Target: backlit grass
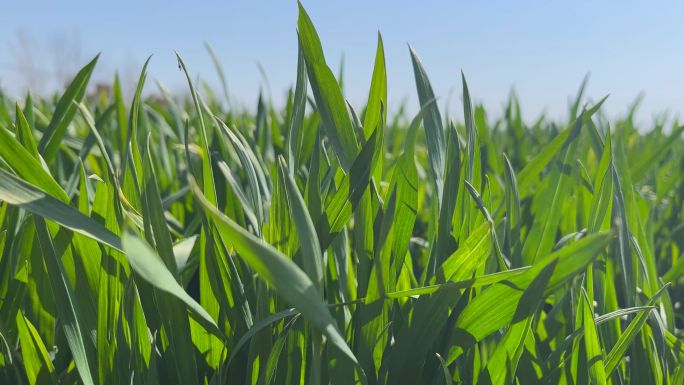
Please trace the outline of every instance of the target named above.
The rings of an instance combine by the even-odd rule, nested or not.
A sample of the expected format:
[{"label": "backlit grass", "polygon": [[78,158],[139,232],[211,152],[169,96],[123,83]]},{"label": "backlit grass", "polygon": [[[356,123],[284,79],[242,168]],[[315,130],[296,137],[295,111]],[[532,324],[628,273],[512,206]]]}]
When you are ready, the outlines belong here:
[{"label": "backlit grass", "polygon": [[[216,93],[186,77],[191,96],[181,100],[160,89],[156,98],[141,97],[147,69],[143,67],[135,96],[129,106],[116,79],[110,92],[86,96],[87,85],[98,58],[84,67],[58,98],[26,98],[15,104],[0,95],[0,384],[494,384],[684,384],[681,302],[684,298],[684,127],[656,122],[650,127],[635,127],[631,114],[610,122],[600,112],[601,103],[586,103],[581,90],[570,108],[571,121],[522,121],[518,100],[512,95],[502,117],[489,116],[484,106],[472,104],[465,77],[462,81],[464,122],[440,114],[427,72],[416,53],[410,50],[420,108],[417,116],[388,115],[386,65],[380,36],[366,106],[349,106],[326,60],[312,22],[300,6],[298,25],[299,50],[296,82],[282,110],[261,99],[254,113],[225,107],[228,92]],[[179,66],[187,76],[188,69],[179,55]]]}]

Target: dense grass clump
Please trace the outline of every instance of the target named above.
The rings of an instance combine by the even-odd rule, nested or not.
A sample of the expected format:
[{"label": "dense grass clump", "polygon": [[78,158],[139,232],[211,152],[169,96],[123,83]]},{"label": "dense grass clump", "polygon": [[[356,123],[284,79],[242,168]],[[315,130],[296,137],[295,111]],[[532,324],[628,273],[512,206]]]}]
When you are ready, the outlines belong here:
[{"label": "dense grass clump", "polygon": [[463,78],[463,123],[441,116],[425,69],[414,52],[410,51],[421,109],[417,117],[387,116],[385,62],[380,38],[366,107],[356,110],[346,103],[336,78],[326,63],[315,28],[302,8],[298,20],[299,57],[295,86],[283,111],[260,99],[256,114],[229,108],[206,87],[200,91],[187,76],[191,97],[179,101],[160,88],[159,98],[140,97],[147,70],[143,69],[130,109],[116,80],[111,90],[86,97],[86,88],[97,58],[82,69],[59,98],[0,101],[0,383],[5,384],[494,384],[684,384],[681,302],[684,296],[684,155],[683,126],[657,123],[648,130],[635,127],[631,115],[609,123],[600,112],[601,102],[584,105],[581,91],[570,108],[571,122],[552,122],[542,118],[530,126],[522,121],[518,101],[512,96],[503,116],[494,120],[481,105],[473,105]]}]

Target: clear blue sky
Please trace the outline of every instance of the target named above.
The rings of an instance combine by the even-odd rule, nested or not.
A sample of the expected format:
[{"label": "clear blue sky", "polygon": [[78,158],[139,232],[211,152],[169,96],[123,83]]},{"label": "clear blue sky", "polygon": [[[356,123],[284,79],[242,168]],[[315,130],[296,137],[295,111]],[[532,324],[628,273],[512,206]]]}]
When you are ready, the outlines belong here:
[{"label": "clear blue sky", "polygon": [[[553,117],[565,117],[569,97],[575,93],[584,75],[591,72],[588,94],[594,100],[611,93],[606,109],[610,115],[622,113],[642,90],[645,94],[640,117],[649,121],[654,113],[668,111],[680,115],[684,110],[684,3],[680,1],[399,1],[377,0],[303,1],[321,36],[328,63],[336,70],[344,56],[346,97],[360,109],[365,100],[373,64],[377,30],[383,34],[388,70],[390,108],[405,98],[413,110],[418,107],[407,42],[420,54],[442,106],[448,104],[453,116],[460,117],[460,69],[465,72],[473,97],[498,111],[513,86],[521,98],[525,118],[531,120],[544,110]],[[73,71],[101,50],[102,56],[96,79],[110,79],[115,69],[125,78],[134,79],[146,57],[153,53],[149,79],[158,79],[173,91],[185,91],[182,74],[178,70],[172,51],[179,50],[192,72],[213,84],[218,81],[202,43],[207,40],[222,59],[232,96],[246,105],[254,106],[260,89],[267,89],[256,64],[264,66],[274,101],[282,103],[284,91],[294,82],[296,62],[296,1],[203,1],[188,2],[152,0],[140,1],[41,1],[6,1],[0,7],[0,85],[16,95],[25,90],[27,61],[43,72],[38,85],[46,91],[56,86],[50,80],[60,65]],[[29,37],[30,59],[19,42],[18,33]],[[68,47],[80,41],[80,52]],[[61,48],[59,40],[70,42]]]}]

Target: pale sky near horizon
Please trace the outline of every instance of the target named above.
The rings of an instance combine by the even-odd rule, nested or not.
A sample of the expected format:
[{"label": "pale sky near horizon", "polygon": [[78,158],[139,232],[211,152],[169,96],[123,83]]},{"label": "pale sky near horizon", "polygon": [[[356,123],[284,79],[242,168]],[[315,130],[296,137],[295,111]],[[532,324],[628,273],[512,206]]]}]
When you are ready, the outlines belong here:
[{"label": "pale sky near horizon", "polygon": [[[650,1],[456,1],[369,1],[353,0],[341,2],[302,0],[322,39],[327,61],[336,73],[344,56],[345,96],[360,110],[365,102],[373,65],[377,30],[383,34],[388,74],[389,108],[396,108],[404,99],[412,112],[418,108],[407,42],[417,51],[427,70],[442,108],[447,104],[451,115],[461,118],[460,70],[465,72],[473,98],[497,114],[513,86],[520,98],[525,119],[532,122],[542,111],[555,118],[566,117],[569,97],[573,96],[585,75],[591,73],[587,96],[593,101],[611,93],[604,110],[611,116],[625,112],[641,91],[645,94],[639,117],[648,122],[656,114],[667,111],[681,117],[684,112],[684,2],[658,0]],[[103,52],[94,81],[108,81],[117,69],[123,78],[133,81],[148,55],[154,54],[149,70],[148,90],[153,90],[156,78],[173,91],[184,93],[187,87],[174,59],[174,49],[180,52],[192,72],[218,88],[218,80],[202,42],[210,43],[222,61],[232,98],[249,107],[254,107],[260,90],[269,91],[274,102],[281,104],[287,89],[294,83],[297,57],[296,1],[222,1],[170,2],[161,0],[102,2],[78,0],[0,1],[0,86],[14,95],[23,95],[29,82],[42,93],[54,90],[59,83],[53,79],[72,73],[99,52]],[[264,69],[269,86],[260,73],[257,63]]]}]

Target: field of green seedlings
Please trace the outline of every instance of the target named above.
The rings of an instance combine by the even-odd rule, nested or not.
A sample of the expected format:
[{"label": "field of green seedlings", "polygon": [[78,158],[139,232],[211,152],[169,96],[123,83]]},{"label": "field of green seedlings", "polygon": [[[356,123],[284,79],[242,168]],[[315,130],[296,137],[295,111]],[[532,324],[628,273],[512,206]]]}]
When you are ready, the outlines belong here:
[{"label": "field of green seedlings", "polygon": [[0,384],[367,384],[399,385],[608,384],[621,385],[684,384],[684,156],[683,126],[656,121],[649,127],[635,127],[632,113],[609,122],[596,103],[587,103],[581,89],[570,109],[571,121],[522,121],[518,100],[512,95],[502,117],[488,116],[484,106],[473,104],[465,77],[462,82],[463,122],[441,115],[426,68],[410,49],[420,109],[418,115],[388,114],[386,65],[380,36],[366,106],[350,106],[326,61],[314,25],[300,5],[298,24],[299,53],[295,85],[282,110],[261,98],[255,113],[228,107],[226,85],[218,94],[195,80],[179,55],[180,76],[187,76],[189,96],[182,99],[159,87],[155,97],[142,97],[147,70],[143,67],[135,95],[123,95],[119,81],[94,95],[86,91],[97,57],[84,67],[60,96],[13,101],[0,93]]}]

